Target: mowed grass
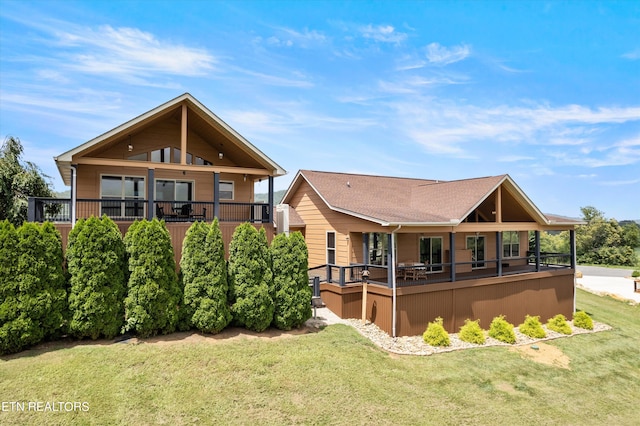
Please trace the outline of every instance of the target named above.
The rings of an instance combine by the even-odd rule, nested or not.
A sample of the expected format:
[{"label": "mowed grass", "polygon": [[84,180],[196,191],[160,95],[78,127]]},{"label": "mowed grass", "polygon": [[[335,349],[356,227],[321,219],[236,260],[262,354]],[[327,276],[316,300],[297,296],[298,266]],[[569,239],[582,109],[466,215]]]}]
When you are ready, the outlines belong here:
[{"label": "mowed grass", "polygon": [[275,339],[245,338],[171,341],[136,345],[106,342],[74,345],[53,344],[0,359],[0,401],[85,401],[89,403],[89,412],[0,412],[0,424],[352,424],[485,424],[638,425],[640,386],[640,307],[578,291],[578,307],[590,313],[594,319],[613,326],[611,331],[570,337],[547,342],[563,351],[570,359],[570,369],[564,369],[534,362],[505,347],[482,348],[423,357],[391,355],[379,349],[348,326],[336,325],[314,333]]}]

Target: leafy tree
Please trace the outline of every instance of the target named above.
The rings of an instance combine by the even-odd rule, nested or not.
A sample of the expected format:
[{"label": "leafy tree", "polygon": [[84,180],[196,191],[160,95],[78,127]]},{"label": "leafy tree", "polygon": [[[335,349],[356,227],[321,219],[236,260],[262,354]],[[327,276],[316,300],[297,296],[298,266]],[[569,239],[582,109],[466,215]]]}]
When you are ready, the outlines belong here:
[{"label": "leafy tree", "polygon": [[21,225],[27,218],[28,200],[29,196],[42,197],[53,197],[50,183],[47,181],[48,176],[44,175],[36,164],[29,162],[21,162],[21,157],[23,153],[23,148],[18,138],[7,137],[0,150],[0,220],[7,219],[16,226]]},{"label": "leafy tree", "polygon": [[311,290],[308,284],[308,253],[306,244],[300,232],[295,232],[288,236],[283,233],[277,235],[273,240],[271,245],[274,297],[274,324],[278,329],[289,330],[300,326],[311,317]]},{"label": "leafy tree", "polygon": [[243,223],[236,228],[232,237],[229,250],[229,282],[230,286],[229,297],[233,318],[238,324],[255,331],[264,331],[273,321],[274,306],[271,294],[272,274],[269,261],[268,244],[264,227],[259,231],[249,223]]},{"label": "leafy tree", "polygon": [[184,291],[184,303],[191,325],[201,331],[211,333],[217,333],[224,329],[231,321],[232,317],[227,301],[228,286],[226,261],[224,255],[224,244],[217,217],[210,227],[204,222],[195,222],[188,230],[184,241],[181,262],[181,270],[183,275]]},{"label": "leafy tree", "polygon": [[[64,274],[62,269],[63,261],[61,238],[54,226],[48,222],[43,225],[25,223],[17,230],[5,220],[0,227],[2,238],[1,246],[3,257],[13,264],[2,264],[2,303],[0,307],[0,352],[4,353],[17,352],[46,338],[55,338],[64,330],[66,315],[66,294]],[[13,278],[6,279],[6,274],[13,274]],[[8,253],[13,249],[13,254]]]},{"label": "leafy tree", "polygon": [[127,296],[125,300],[125,322],[124,331],[134,331],[142,337],[147,337],[160,333],[166,334],[173,332],[178,324],[178,308],[182,300],[182,296],[178,281],[170,235],[164,223],[154,218],[152,221],[143,220],[134,222],[130,227],[124,239],[126,251],[128,255],[129,278]]},{"label": "leafy tree", "polygon": [[100,335],[110,339],[119,333],[124,322],[124,299],[126,291],[126,263],[124,243],[119,228],[107,215],[100,218],[93,217],[78,221],[69,235],[67,254],[68,269],[70,276],[70,284],[69,307],[71,312],[70,331],[75,336],[97,339]]},{"label": "leafy tree", "polygon": [[590,206],[581,208],[586,225],[578,226],[576,230],[576,243],[577,259],[579,263],[584,263],[618,265],[625,265],[632,266],[638,263],[638,259],[634,251],[634,247],[628,244],[634,242],[635,238],[632,230],[627,233],[618,223],[615,219],[606,219],[602,212]]}]

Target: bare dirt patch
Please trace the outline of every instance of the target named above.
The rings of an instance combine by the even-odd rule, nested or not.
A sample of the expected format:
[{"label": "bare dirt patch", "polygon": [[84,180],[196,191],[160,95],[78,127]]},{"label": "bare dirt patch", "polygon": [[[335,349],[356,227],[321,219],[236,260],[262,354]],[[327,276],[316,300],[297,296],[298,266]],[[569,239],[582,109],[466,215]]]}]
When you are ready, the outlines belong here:
[{"label": "bare dirt patch", "polygon": [[[570,358],[563,353],[559,348],[541,342],[534,345],[526,345],[510,348],[510,350],[518,353],[525,359],[529,359],[535,362],[560,368],[570,369]],[[537,351],[534,347],[538,347]]]}]

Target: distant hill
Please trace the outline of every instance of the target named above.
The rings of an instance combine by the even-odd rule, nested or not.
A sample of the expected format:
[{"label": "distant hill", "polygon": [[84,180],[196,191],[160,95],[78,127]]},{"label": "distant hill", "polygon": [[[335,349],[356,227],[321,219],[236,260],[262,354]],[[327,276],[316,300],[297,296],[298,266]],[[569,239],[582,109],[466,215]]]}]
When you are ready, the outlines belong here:
[{"label": "distant hill", "polygon": [[68,199],[70,198],[70,190],[64,190],[66,191],[57,192],[53,191],[55,192],[53,194],[55,198]]},{"label": "distant hill", "polygon": [[[280,203],[286,192],[286,190],[280,190],[274,192],[274,205],[276,205]],[[268,202],[268,193],[256,193],[254,199],[255,197],[255,202]]]}]

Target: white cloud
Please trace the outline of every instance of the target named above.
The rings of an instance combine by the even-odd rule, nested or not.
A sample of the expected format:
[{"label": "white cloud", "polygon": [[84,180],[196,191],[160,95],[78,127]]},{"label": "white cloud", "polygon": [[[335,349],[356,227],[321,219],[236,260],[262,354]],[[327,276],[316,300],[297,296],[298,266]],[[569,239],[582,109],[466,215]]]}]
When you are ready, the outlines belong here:
[{"label": "white cloud", "polygon": [[636,60],[640,59],[640,48],[636,48],[636,49],[625,53],[621,55],[621,57],[627,59],[632,60]]},{"label": "white cloud", "polygon": [[426,56],[430,63],[445,65],[463,60],[471,54],[471,50],[470,46],[463,44],[449,48],[442,46],[438,43],[434,42],[429,44],[426,48],[427,52]]},{"label": "white cloud", "polygon": [[397,32],[393,26],[389,25],[380,25],[374,26],[370,24],[364,27],[360,27],[360,31],[363,37],[374,40],[379,42],[392,43],[399,43],[403,41],[407,38],[407,33]]}]

